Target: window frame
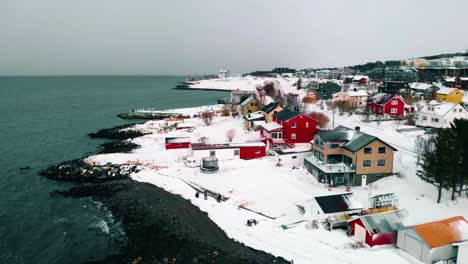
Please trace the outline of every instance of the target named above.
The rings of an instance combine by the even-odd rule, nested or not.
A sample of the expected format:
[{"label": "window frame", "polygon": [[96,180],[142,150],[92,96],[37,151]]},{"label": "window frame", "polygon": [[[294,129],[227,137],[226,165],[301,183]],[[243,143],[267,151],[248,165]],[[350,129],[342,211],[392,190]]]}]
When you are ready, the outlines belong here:
[{"label": "window frame", "polygon": [[364,148],[363,152],[364,150],[364,154],[372,154],[372,148],[371,147],[367,147],[365,148]]},{"label": "window frame", "polygon": [[291,133],[291,139],[297,139],[297,137],[296,133]]},{"label": "window frame", "polygon": [[[378,149],[378,153],[381,154],[387,153],[386,152],[386,147],[379,147]],[[383,150],[383,151],[380,150],[384,149]]]},{"label": "window frame", "polygon": [[378,160],[377,164],[380,168],[381,167],[385,166],[386,162],[385,159],[380,159],[382,160]]},{"label": "window frame", "polygon": [[[372,165],[372,161],[370,160],[363,160],[363,167],[371,167]],[[368,165],[366,165],[366,162],[368,162]]]}]

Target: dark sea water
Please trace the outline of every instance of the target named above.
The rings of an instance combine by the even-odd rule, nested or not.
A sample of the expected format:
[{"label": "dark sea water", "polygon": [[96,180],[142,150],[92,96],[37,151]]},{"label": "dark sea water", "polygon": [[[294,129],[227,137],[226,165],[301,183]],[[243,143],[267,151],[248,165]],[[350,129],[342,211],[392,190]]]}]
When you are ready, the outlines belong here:
[{"label": "dark sea water", "polygon": [[[89,199],[77,199],[49,198],[49,192],[56,189],[66,189],[70,184],[56,182],[37,176],[37,171],[62,161],[82,157],[85,153],[93,152],[102,141],[88,138],[86,134],[99,129],[129,123],[116,117],[116,113],[125,112],[132,108],[151,107],[162,109],[175,108],[213,104],[226,93],[219,92],[173,90],[172,88],[187,77],[157,77],[0,77],[0,263],[76,263],[100,259],[117,251],[118,247],[114,241],[121,233],[118,223],[114,222],[111,214]],[[19,170],[26,166],[31,166],[30,170]]]}]

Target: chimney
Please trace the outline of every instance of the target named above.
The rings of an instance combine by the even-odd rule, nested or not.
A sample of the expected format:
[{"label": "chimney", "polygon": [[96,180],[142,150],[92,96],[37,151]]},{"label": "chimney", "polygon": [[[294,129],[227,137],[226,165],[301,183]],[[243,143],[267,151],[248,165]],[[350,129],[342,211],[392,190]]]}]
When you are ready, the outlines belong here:
[{"label": "chimney", "polygon": [[356,126],[355,129],[355,131],[360,132],[360,126]]}]

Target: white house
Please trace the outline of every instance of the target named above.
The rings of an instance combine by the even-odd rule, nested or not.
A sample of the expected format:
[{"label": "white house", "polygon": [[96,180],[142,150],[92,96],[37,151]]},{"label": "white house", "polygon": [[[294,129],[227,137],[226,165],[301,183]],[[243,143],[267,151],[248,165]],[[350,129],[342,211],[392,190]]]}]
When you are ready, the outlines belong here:
[{"label": "white house", "polygon": [[462,105],[453,103],[433,101],[427,104],[416,114],[415,118],[415,122],[417,126],[438,128],[446,128],[450,126],[454,119],[468,119],[468,112]]}]

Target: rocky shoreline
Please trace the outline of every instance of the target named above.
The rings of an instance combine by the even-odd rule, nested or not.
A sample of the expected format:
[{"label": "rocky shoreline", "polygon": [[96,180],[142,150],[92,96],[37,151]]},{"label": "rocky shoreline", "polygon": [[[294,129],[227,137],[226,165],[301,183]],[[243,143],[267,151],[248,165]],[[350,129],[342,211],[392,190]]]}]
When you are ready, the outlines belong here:
[{"label": "rocky shoreline", "polygon": [[[253,249],[231,239],[201,210],[182,197],[168,192],[156,186],[131,180],[128,176],[138,168],[134,166],[102,165],[89,165],[83,159],[68,161],[50,167],[40,172],[40,175],[52,180],[73,182],[78,185],[67,190],[56,190],[50,193],[51,197],[55,199],[61,197],[78,198],[89,197],[103,203],[122,224],[126,237],[119,254],[110,256],[102,260],[90,262],[98,264],[105,263],[289,263],[282,258],[278,258],[264,252]],[[122,131],[132,125],[127,125],[91,133],[89,137],[98,138],[119,139],[101,145],[100,153],[122,152],[122,150],[130,151],[139,146],[126,140],[134,137],[140,132],[128,130]]]}]

